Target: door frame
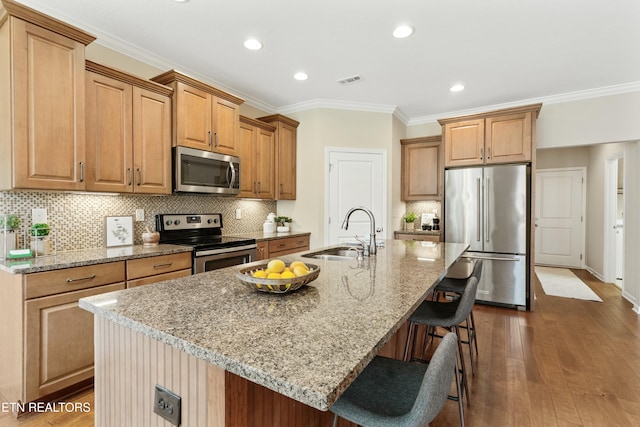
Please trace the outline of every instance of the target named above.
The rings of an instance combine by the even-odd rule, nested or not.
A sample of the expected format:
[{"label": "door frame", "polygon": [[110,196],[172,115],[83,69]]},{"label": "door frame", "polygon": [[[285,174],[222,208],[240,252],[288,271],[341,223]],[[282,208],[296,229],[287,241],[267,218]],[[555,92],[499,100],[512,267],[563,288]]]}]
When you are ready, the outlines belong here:
[{"label": "door frame", "polygon": [[[324,220],[328,221],[330,216],[330,157],[331,153],[346,153],[369,154],[382,155],[382,198],[383,202],[382,217],[376,221],[377,228],[383,227],[383,236],[386,236],[387,222],[386,224],[388,205],[387,176],[387,150],[383,149],[367,149],[344,147],[325,147],[325,183]],[[327,222],[324,228],[324,242],[325,246],[328,244],[330,236],[330,224]]]},{"label": "door frame", "polygon": [[[604,253],[603,272],[604,282],[616,284],[615,264],[616,266],[615,241],[615,236],[611,228],[617,216],[617,186],[618,160],[622,159],[624,164],[625,152],[622,150],[606,158],[605,163],[604,204]],[[624,276],[625,263],[623,258],[622,263],[623,269],[622,290],[624,290]],[[626,211],[626,197],[623,197],[623,210]],[[623,228],[623,241],[625,241],[625,228]],[[623,174],[623,184],[625,180]]]},{"label": "door frame", "polygon": [[[554,168],[536,169],[535,174],[535,180],[538,180],[538,174],[548,172],[555,172],[580,171],[582,175],[583,182],[582,189],[582,198],[581,207],[582,215],[581,230],[582,236],[580,249],[583,256],[582,257],[579,268],[584,269],[586,268],[586,241],[587,203],[586,205],[587,194],[586,190],[587,186],[587,168],[584,166],[575,166],[577,167]],[[533,264],[538,265],[535,259],[535,248],[533,254]],[[538,217],[537,211],[533,211],[534,219]],[[540,191],[536,181],[535,185],[536,191]],[[535,210],[540,207],[535,203]]]}]

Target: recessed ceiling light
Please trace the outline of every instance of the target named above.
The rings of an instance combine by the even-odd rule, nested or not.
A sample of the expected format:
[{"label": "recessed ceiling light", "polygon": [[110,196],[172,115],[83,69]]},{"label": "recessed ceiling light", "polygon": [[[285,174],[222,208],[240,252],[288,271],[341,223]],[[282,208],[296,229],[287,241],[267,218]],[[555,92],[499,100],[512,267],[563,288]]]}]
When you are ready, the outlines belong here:
[{"label": "recessed ceiling light", "polygon": [[308,79],[308,75],[306,73],[302,72],[297,72],[294,76],[295,79],[301,81],[306,80]]},{"label": "recessed ceiling light", "polygon": [[247,49],[252,50],[257,50],[261,49],[263,45],[262,44],[261,42],[255,39],[247,39],[244,43],[244,45]]},{"label": "recessed ceiling light", "polygon": [[190,0],[173,0],[174,2],[181,3],[185,3],[189,1]]},{"label": "recessed ceiling light", "polygon": [[393,36],[397,38],[405,38],[410,36],[413,32],[413,28],[409,26],[404,25],[396,28],[393,32]]},{"label": "recessed ceiling light", "polygon": [[465,88],[464,85],[460,84],[456,84],[452,86],[451,85],[450,91],[453,92],[459,92],[463,90]]}]

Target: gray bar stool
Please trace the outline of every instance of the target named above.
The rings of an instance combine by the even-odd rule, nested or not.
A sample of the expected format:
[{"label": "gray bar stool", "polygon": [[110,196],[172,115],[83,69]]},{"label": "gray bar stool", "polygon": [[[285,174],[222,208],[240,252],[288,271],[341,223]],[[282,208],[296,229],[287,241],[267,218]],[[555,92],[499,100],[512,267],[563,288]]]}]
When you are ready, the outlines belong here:
[{"label": "gray bar stool", "polygon": [[[437,348],[428,364],[401,361],[380,356],[376,356],[371,362],[339,398],[330,409],[334,414],[333,427],[337,426],[339,417],[365,427],[424,427],[436,417],[445,403],[453,378],[459,379],[457,375],[456,336],[452,333],[447,333]],[[460,394],[461,386],[458,380],[455,384]],[[461,411],[461,425],[464,426],[464,415]]]},{"label": "gray bar stool", "polygon": [[[413,339],[415,347],[415,326],[418,324],[427,326],[427,336],[437,336],[433,330],[435,327],[439,327],[456,332],[460,365],[460,381],[468,403],[469,399],[468,385],[459,326],[469,315],[474,305],[478,282],[473,275],[468,280],[462,295],[459,299],[452,302],[440,302],[427,300],[423,301],[420,305],[409,318],[410,325],[405,347],[404,360],[408,359],[410,343]],[[462,404],[462,395],[458,394],[457,399],[461,407]]]},{"label": "gray bar stool", "polygon": [[[434,290],[434,300],[437,301],[440,294],[452,293],[461,296],[466,286],[468,277],[473,276],[480,282],[482,272],[483,260],[478,260],[463,259],[455,263],[446,276],[438,283]],[[468,318],[459,326],[467,331],[467,340],[462,340],[462,343],[468,345],[470,358],[472,375],[475,375],[474,358],[472,347],[473,346],[475,350],[475,355],[478,356],[478,346],[476,336],[475,320],[472,308]],[[468,264],[473,267],[469,276],[468,272]]]}]

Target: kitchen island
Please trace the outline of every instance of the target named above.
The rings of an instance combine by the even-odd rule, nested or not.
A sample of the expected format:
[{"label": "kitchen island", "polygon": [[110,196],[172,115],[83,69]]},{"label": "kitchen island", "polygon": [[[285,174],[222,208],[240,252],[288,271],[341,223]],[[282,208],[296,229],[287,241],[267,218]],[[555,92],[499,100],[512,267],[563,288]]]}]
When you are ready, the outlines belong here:
[{"label": "kitchen island", "polygon": [[397,333],[409,316],[468,246],[461,244],[388,240],[375,257],[340,261],[303,258],[301,253],[282,257],[286,263],[298,260],[321,267],[319,278],[291,294],[274,295],[257,292],[242,285],[236,277],[237,266],[156,284],[82,299],[79,306],[95,314],[95,385],[96,425],[160,425],[161,418],[153,413],[154,385],[165,387],[182,398],[182,425],[198,426],[326,425],[331,415],[325,412],[377,353],[399,355],[404,341]]}]

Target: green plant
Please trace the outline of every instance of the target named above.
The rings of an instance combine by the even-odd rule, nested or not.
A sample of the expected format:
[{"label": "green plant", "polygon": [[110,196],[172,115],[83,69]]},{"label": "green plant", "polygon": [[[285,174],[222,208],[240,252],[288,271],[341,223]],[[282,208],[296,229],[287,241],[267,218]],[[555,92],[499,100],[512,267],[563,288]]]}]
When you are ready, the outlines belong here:
[{"label": "green plant", "polygon": [[6,221],[6,228],[7,230],[11,230],[19,228],[21,222],[19,218],[15,215],[10,214],[5,216],[0,216],[0,229],[4,229],[5,227],[5,219]]},{"label": "green plant", "polygon": [[416,214],[413,212],[407,212],[403,217],[404,221],[407,223],[413,223],[417,218]]},{"label": "green plant", "polygon": [[290,223],[293,221],[292,218],[285,216],[278,216],[274,218],[274,221],[280,226],[284,226],[287,224],[285,223]]},{"label": "green plant", "polygon": [[49,235],[50,231],[48,224],[44,223],[38,223],[36,224],[35,224],[31,227],[30,232],[31,236],[38,236],[40,237]]}]

